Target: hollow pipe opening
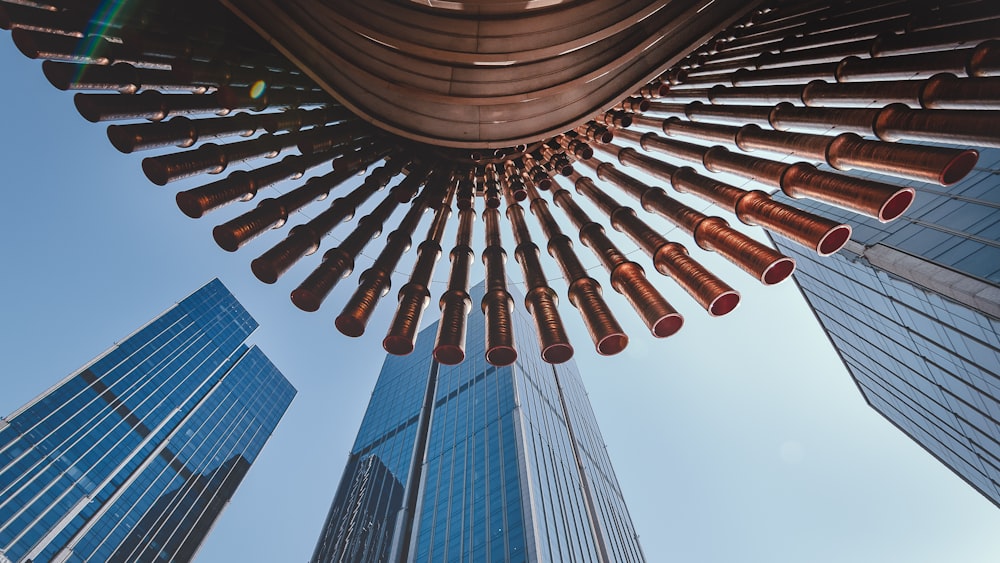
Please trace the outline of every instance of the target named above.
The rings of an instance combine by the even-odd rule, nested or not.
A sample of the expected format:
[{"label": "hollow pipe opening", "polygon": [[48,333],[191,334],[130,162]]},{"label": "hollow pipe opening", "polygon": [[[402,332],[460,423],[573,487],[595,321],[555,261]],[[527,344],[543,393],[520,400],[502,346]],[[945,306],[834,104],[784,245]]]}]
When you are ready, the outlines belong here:
[{"label": "hollow pipe opening", "polygon": [[360,320],[349,315],[344,314],[335,318],[335,325],[339,332],[350,337],[359,337],[363,335],[365,331],[365,324]]},{"label": "hollow pipe opening", "polygon": [[494,346],[486,351],[485,357],[487,361],[492,365],[500,367],[506,366],[511,364],[517,359],[517,352],[513,347],[507,346]]},{"label": "hollow pipe opening", "polygon": [[674,312],[665,315],[656,321],[651,329],[652,334],[658,338],[664,338],[672,335],[679,331],[684,323],[682,315],[678,313]]},{"label": "hollow pipe opening", "polygon": [[938,178],[938,183],[944,186],[949,186],[959,181],[969,173],[978,161],[979,153],[975,150],[970,149],[962,152],[944,166]]},{"label": "hollow pipe opening", "polygon": [[318,295],[312,290],[300,287],[292,291],[290,295],[291,300],[295,306],[304,311],[309,312],[314,312],[318,310],[323,300],[323,296]]},{"label": "hollow pipe opening", "polygon": [[714,299],[708,306],[708,311],[711,316],[722,316],[731,312],[739,305],[741,298],[739,292],[732,290],[721,294]]},{"label": "hollow pipe opening", "polygon": [[818,243],[815,250],[821,256],[828,256],[833,254],[840,250],[850,239],[852,228],[848,225],[842,224],[836,226],[825,233]]},{"label": "hollow pipe opening", "polygon": [[608,356],[617,354],[623,351],[626,347],[628,343],[628,336],[623,333],[612,333],[599,340],[596,345],[597,351],[600,355]]},{"label": "hollow pipe opening", "polygon": [[551,364],[561,364],[571,359],[574,353],[573,347],[567,343],[560,343],[547,346],[541,350],[541,356],[544,361]]},{"label": "hollow pipe opening", "polygon": [[456,365],[461,363],[465,358],[465,353],[461,346],[450,344],[443,344],[436,347],[433,351],[433,356],[440,364],[449,365]]},{"label": "hollow pipe opening", "polygon": [[400,356],[409,354],[414,350],[414,345],[411,339],[404,336],[396,335],[389,335],[384,338],[382,344],[385,351],[390,354]]},{"label": "hollow pipe opening", "polygon": [[915,190],[912,188],[904,188],[893,194],[883,205],[879,210],[877,219],[882,222],[889,222],[901,216],[908,208],[912,203],[915,197]]},{"label": "hollow pipe opening", "polygon": [[795,260],[784,256],[767,267],[761,277],[762,283],[766,285],[774,285],[784,280],[792,274],[795,269]]}]

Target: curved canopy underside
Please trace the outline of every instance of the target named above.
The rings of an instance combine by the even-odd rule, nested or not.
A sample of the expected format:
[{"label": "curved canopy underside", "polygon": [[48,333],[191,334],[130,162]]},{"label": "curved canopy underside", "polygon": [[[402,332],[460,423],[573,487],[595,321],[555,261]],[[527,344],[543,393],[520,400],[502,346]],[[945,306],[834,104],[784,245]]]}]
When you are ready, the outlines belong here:
[{"label": "curved canopy underside", "polygon": [[498,148],[529,144],[576,127],[608,109],[664,71],[750,7],[738,0],[583,0],[532,2],[430,2],[426,5],[409,1],[322,2],[314,0],[223,0],[228,6],[354,113],[385,130],[422,142],[454,148]]}]

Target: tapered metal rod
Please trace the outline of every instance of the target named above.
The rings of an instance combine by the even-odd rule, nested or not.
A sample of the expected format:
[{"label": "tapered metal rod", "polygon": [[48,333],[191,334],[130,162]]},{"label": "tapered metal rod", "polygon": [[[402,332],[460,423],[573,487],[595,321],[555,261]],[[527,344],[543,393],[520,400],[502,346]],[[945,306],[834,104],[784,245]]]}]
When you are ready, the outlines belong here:
[{"label": "tapered metal rod", "polygon": [[444,365],[455,365],[464,361],[467,330],[467,317],[471,309],[471,298],[468,293],[471,264],[474,254],[472,247],[472,230],[475,219],[474,200],[474,183],[470,177],[460,182],[457,195],[459,225],[456,237],[456,243],[451,252],[452,266],[447,290],[441,296],[439,302],[441,313],[433,353],[435,360]]},{"label": "tapered metal rod", "polygon": [[224,115],[234,110],[243,109],[261,112],[270,107],[298,106],[305,104],[322,104],[331,101],[329,95],[322,92],[311,92],[296,90],[274,90],[265,96],[253,97],[247,88],[236,88],[224,87],[213,93],[203,94],[164,94],[156,90],[148,90],[133,94],[91,94],[79,93],[74,96],[74,103],[79,113],[87,120],[93,122],[117,120],[146,119],[159,121],[171,115],[183,115],[213,113]]},{"label": "tapered metal rod", "polygon": [[542,199],[533,183],[526,182],[531,211],[538,221],[548,239],[548,252],[557,262],[569,287],[568,292],[569,299],[579,312],[595,345],[596,351],[602,355],[614,355],[624,350],[629,340],[603,298],[600,284],[589,276],[572,249],[572,241],[562,231],[548,209],[547,203]]},{"label": "tapered metal rod", "polygon": [[178,206],[185,215],[196,219],[210,211],[235,201],[247,201],[255,197],[259,190],[273,185],[281,181],[299,179],[309,170],[342,155],[344,150],[332,150],[328,152],[308,155],[290,155],[283,158],[280,162],[248,171],[239,170],[230,174],[224,179],[177,193],[175,199]]},{"label": "tapered metal rod", "polygon": [[592,220],[586,212],[573,201],[572,195],[557,181],[553,184],[552,193],[553,201],[561,208],[579,230],[578,237],[594,254],[602,263],[610,275],[610,281],[613,288],[627,299],[654,337],[661,338],[675,334],[683,326],[683,317],[669,303],[648,279],[640,265],[628,259],[608,237],[600,224]]},{"label": "tapered metal rod", "polygon": [[630,148],[620,148],[614,155],[622,165],[638,167],[654,177],[667,182],[678,192],[693,194],[733,213],[745,224],[761,226],[778,233],[824,256],[835,253],[847,243],[851,234],[851,227],[773,200],[768,194],[758,190],[747,191],[717,180],[703,176],[690,167],[676,167],[659,161]]},{"label": "tapered metal rod", "polygon": [[359,286],[335,320],[336,327],[343,334],[354,337],[361,336],[364,332],[370,318],[381,298],[387,294],[391,286],[391,276],[402,255],[411,248],[412,235],[424,213],[429,207],[440,206],[452,171],[439,162],[433,166],[440,166],[428,181],[424,191],[414,200],[395,230],[387,236],[385,245],[371,267],[367,269],[359,275]]},{"label": "tapered metal rod", "polygon": [[292,213],[315,200],[325,198],[331,190],[371,163],[381,159],[385,154],[369,150],[352,157],[332,173],[322,176],[310,178],[305,184],[278,197],[261,200],[255,209],[214,228],[213,237],[220,247],[231,252],[235,251],[252,239],[268,229],[283,226]]},{"label": "tapered metal rod", "polygon": [[436,209],[435,214],[424,241],[418,247],[416,260],[408,282],[401,287],[398,293],[398,306],[383,342],[383,347],[389,354],[404,355],[413,351],[423,314],[430,302],[431,294],[429,288],[436,264],[442,252],[441,241],[451,213],[451,207],[459,181],[453,174],[447,181],[447,193],[443,202]]},{"label": "tapered metal rod", "polygon": [[[482,254],[482,259],[485,269],[485,291],[480,304],[485,317],[485,359],[492,365],[505,366],[514,362],[517,357],[513,324],[513,299],[507,290],[505,264],[507,256],[501,241],[499,199],[495,203],[483,194],[487,204],[482,214],[485,227],[485,247]],[[488,164],[486,180],[488,185],[486,195],[493,189],[491,184],[499,185],[493,166]]]},{"label": "tapered metal rod", "polygon": [[766,285],[776,284],[788,277],[794,271],[795,261],[771,248],[731,228],[724,219],[706,215],[668,196],[662,188],[652,187],[620,171],[611,164],[594,158],[586,163],[596,167],[598,177],[615,185],[639,201],[644,209],[662,216],[692,236],[700,248],[716,252]]},{"label": "tapered metal rod", "polygon": [[180,179],[204,173],[216,174],[225,170],[229,165],[257,158],[273,158],[283,150],[297,145],[301,132],[274,135],[265,134],[255,139],[220,145],[212,143],[206,143],[195,149],[188,151],[146,158],[142,162],[143,172],[152,183],[161,186]]},{"label": "tapered metal rod", "polygon": [[[396,156],[367,176],[362,184],[344,196],[334,199],[328,208],[309,221],[291,228],[286,238],[251,262],[251,270],[258,279],[265,283],[274,283],[302,257],[313,253],[319,248],[322,238],[340,223],[353,217],[357,208],[376,192],[384,188],[392,178],[399,174],[408,161],[405,157]],[[346,170],[335,172],[345,175],[354,173]]]},{"label": "tapered metal rod", "polygon": [[887,222],[899,217],[912,203],[915,193],[913,188],[895,186],[874,181],[817,170],[813,165],[801,162],[792,165],[771,160],[731,152],[721,146],[710,147],[665,139],[649,132],[640,138],[640,145],[647,150],[654,149],[687,161],[702,164],[710,171],[732,173],[761,183],[779,188],[791,197],[806,197],[834,205]]},{"label": "tapered metal rod", "polygon": [[[558,301],[557,295],[548,284],[547,279],[539,259],[539,250],[533,241],[525,220],[523,208],[518,204],[519,200],[512,189],[508,188],[505,192],[507,206],[506,215],[511,224],[516,243],[515,257],[520,266],[526,287],[525,296],[525,306],[533,318],[542,358],[546,362],[556,364],[567,361],[573,356],[573,348],[566,334],[564,326],[556,306]],[[521,190],[525,189],[522,183]]]},{"label": "tapered metal rod", "polygon": [[591,179],[576,173],[570,177],[577,192],[588,198],[606,215],[610,218],[612,227],[630,237],[652,258],[656,270],[662,274],[670,277],[714,317],[724,315],[735,309],[740,300],[740,294],[689,256],[686,248],[681,244],[669,241],[637,216],[633,209],[622,205],[603,190],[597,187]]},{"label": "tapered metal rod", "polygon": [[752,124],[739,127],[683,121],[678,118],[668,118],[662,122],[662,129],[667,135],[687,137],[704,141],[728,143],[748,152],[762,150],[824,161],[833,168],[840,170],[858,169],[943,185],[950,185],[960,180],[972,170],[979,158],[976,150],[868,141],[853,133],[844,133],[834,137],[821,135],[766,130]]},{"label": "tapered metal rod", "polygon": [[322,263],[291,292],[290,297],[293,303],[302,310],[310,312],[318,310],[322,303],[340,280],[352,273],[357,256],[371,240],[381,233],[384,223],[400,203],[405,203],[426,180],[428,169],[425,165],[416,168],[392,189],[385,199],[381,202],[367,215],[359,220],[354,230],[337,246],[324,253]]}]

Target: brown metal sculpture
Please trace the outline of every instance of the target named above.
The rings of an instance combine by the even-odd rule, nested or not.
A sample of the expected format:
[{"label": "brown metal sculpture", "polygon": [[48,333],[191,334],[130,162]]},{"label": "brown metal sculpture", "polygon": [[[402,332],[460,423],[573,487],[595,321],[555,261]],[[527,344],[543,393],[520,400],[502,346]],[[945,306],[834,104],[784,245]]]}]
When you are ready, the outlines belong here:
[{"label": "brown metal sculpture", "polygon": [[[25,56],[44,60],[41,71],[56,88],[78,91],[73,102],[85,120],[110,123],[106,136],[120,152],[153,151],[141,163],[147,178],[157,186],[213,173],[226,175],[178,190],[176,203],[191,218],[237,209],[212,231],[218,246],[233,252],[270,230],[284,228],[297,211],[311,214],[250,263],[256,278],[273,284],[299,261],[321,250],[326,236],[364,207],[366,215],[330,249],[290,296],[296,307],[315,311],[340,279],[352,273],[364,250],[399,210],[400,218],[335,319],[336,329],[350,337],[364,334],[376,307],[389,290],[425,211],[434,212],[382,343],[392,355],[412,352],[425,308],[437,297],[442,313],[433,356],[446,365],[463,361],[477,236],[474,207],[481,201],[485,292],[478,304],[485,312],[486,361],[501,366],[519,361],[512,317],[519,284],[546,363],[566,362],[575,353],[556,305],[558,285],[579,312],[599,354],[619,354],[629,340],[542,194],[546,191],[609,275],[611,287],[626,297],[655,337],[678,331],[683,321],[629,253],[612,242],[605,225],[626,234],[659,273],[672,279],[712,316],[726,315],[740,302],[739,292],[704,267],[690,252],[715,251],[766,285],[790,276],[795,261],[649,183],[654,181],[717,206],[747,225],[763,226],[826,257],[848,244],[852,226],[774,200],[768,190],[826,203],[885,222],[900,218],[926,185],[951,186],[976,167],[979,147],[1000,147],[1000,10],[984,1],[916,9],[908,2],[841,3],[774,0],[691,42],[688,56],[666,57],[662,42],[689,31],[674,25],[668,37],[636,43],[627,55],[646,64],[658,52],[658,72],[640,74],[634,60],[584,60],[604,56],[601,45],[625,54],[618,40],[655,20],[665,14],[636,14],[615,30],[595,29],[595,43],[566,48],[550,30],[528,40],[538,45],[471,53],[424,46],[414,55],[388,45],[370,46],[420,68],[384,70],[391,75],[436,82],[447,75],[448,90],[431,95],[420,85],[388,80],[350,84],[341,78],[372,74],[354,64],[343,76],[296,66],[263,38],[221,5],[183,0],[147,3],[143,13],[94,13],[92,2],[49,0],[42,2],[0,2],[0,21]],[[431,291],[453,205],[458,209],[450,275],[444,291]],[[508,279],[503,222],[511,228],[522,281]],[[547,279],[539,249],[543,242],[565,281]],[[694,245],[667,240],[663,219],[689,234]],[[596,218],[574,199],[567,185],[599,210]],[[375,116],[372,111],[393,95],[402,102]],[[549,85],[527,96],[527,76]],[[635,209],[619,204],[618,191],[641,203]],[[396,185],[375,205],[368,200],[393,181]],[[339,196],[319,211],[309,206],[333,193]],[[755,183],[759,188],[733,186],[733,176]],[[720,22],[727,8],[711,5]],[[576,114],[562,113],[568,107],[589,108]],[[630,92],[606,89],[631,83]],[[530,135],[530,123],[546,123]],[[560,83],[560,71],[574,76]]]}]

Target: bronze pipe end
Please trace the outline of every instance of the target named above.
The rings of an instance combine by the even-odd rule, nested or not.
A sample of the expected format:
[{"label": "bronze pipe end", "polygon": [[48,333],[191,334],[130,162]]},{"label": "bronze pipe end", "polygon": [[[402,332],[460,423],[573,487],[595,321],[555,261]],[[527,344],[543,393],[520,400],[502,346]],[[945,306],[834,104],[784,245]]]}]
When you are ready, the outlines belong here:
[{"label": "bronze pipe end", "polygon": [[915,190],[910,187],[900,187],[817,170],[815,166],[804,163],[797,163],[788,167],[780,180],[780,187],[786,194],[797,198],[806,197],[841,207],[876,218],[881,222],[889,222],[901,216],[912,203],[915,196]]},{"label": "bronze pipe end", "polygon": [[423,312],[430,300],[430,293],[424,285],[409,282],[400,289],[397,310],[382,344],[386,352],[395,355],[406,355],[414,351],[417,332]]},{"label": "bronze pipe end", "polygon": [[596,350],[600,355],[614,355],[623,351],[628,343],[628,337],[621,328],[603,298],[599,284],[591,278],[583,277],[575,280],[569,287],[569,296],[570,300],[580,313],[595,344]]},{"label": "bronze pipe end", "polygon": [[435,360],[444,365],[456,365],[465,360],[465,346],[467,331],[467,316],[471,309],[471,299],[465,291],[459,290],[450,290],[441,296],[441,314],[433,354]]},{"label": "bronze pipe end", "polygon": [[811,248],[821,256],[828,256],[840,250],[849,241],[852,231],[851,227],[773,200],[767,193],[757,190],[745,193],[737,202],[735,208],[738,217],[747,224],[759,225],[776,232],[804,246]]},{"label": "bronze pipe end", "polygon": [[251,262],[251,269],[256,278],[264,283],[272,284],[301,257],[312,253],[319,249],[318,238],[309,226],[301,225],[292,229],[287,237],[282,241]]},{"label": "bronze pipe end", "polygon": [[323,262],[295,289],[290,294],[291,301],[300,309],[307,312],[314,312],[318,310],[325,299],[340,279],[353,270],[353,261],[350,255],[338,247],[330,250],[325,254]]},{"label": "bronze pipe end", "polygon": [[696,300],[712,316],[722,316],[734,310],[740,302],[742,295],[690,257],[684,246],[677,243],[667,243],[658,248],[653,257],[653,261],[657,271],[670,277]]},{"label": "bronze pipe end", "polygon": [[640,316],[654,337],[663,338],[670,336],[679,331],[683,324],[683,318],[659,293],[646,277],[641,267],[633,262],[623,262],[614,268],[611,274],[611,282],[614,288],[626,298]]}]

